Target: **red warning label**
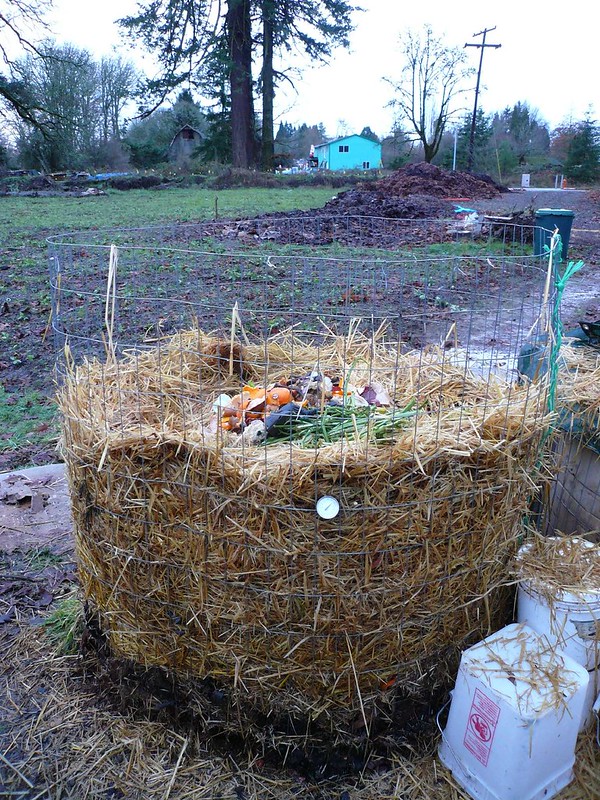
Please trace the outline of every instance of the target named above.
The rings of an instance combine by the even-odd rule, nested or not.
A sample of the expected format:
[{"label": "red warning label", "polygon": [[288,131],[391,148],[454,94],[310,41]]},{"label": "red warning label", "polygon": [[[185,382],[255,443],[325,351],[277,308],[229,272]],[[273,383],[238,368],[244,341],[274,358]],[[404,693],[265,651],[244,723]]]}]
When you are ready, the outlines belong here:
[{"label": "red warning label", "polygon": [[463,744],[484,766],[487,766],[500,713],[500,707],[478,689],[476,689],[469,713]]}]

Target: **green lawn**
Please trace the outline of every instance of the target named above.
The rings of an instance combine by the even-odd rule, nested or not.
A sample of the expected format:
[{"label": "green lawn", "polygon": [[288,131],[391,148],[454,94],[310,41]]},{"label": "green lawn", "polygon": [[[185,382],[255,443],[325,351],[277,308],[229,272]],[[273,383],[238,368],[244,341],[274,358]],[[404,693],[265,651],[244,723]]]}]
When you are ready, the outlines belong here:
[{"label": "green lawn", "polygon": [[134,190],[123,192],[109,189],[106,196],[92,196],[84,198],[62,197],[0,197],[0,248],[27,241],[41,232],[57,233],[74,230],[121,226],[125,227],[190,221],[220,217],[247,217],[273,211],[286,211],[321,207],[339,191],[328,187],[272,189],[268,188],[230,189],[218,191],[199,188],[173,188],[158,190]]}]

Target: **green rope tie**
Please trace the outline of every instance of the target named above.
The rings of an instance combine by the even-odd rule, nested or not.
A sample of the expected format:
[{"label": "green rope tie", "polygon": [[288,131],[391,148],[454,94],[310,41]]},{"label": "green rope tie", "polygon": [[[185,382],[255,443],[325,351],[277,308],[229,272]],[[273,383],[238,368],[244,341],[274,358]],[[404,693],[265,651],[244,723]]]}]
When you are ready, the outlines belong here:
[{"label": "green rope tie", "polygon": [[556,293],[552,310],[549,334],[552,343],[549,358],[549,383],[547,405],[549,412],[554,412],[556,405],[556,401],[559,367],[558,358],[562,345],[564,328],[560,316],[560,307],[565,289],[570,278],[584,266],[584,262],[580,260],[576,262],[570,261],[562,273],[559,272],[558,267],[562,260],[562,240],[560,235],[556,230],[551,238],[550,245],[545,245],[545,249],[548,253],[550,274],[553,270],[553,264],[557,265],[554,284]]},{"label": "green rope tie", "polygon": [[[560,315],[560,307],[566,286],[571,277],[585,265],[583,261],[574,262],[570,261],[561,274],[557,266],[562,262],[562,239],[556,228],[551,238],[550,245],[543,246],[548,258],[548,275],[547,288],[554,275],[554,285],[556,292],[547,330],[548,340],[551,344],[549,356],[549,380],[547,398],[547,409],[550,414],[555,411],[559,369],[558,360],[563,340],[563,327]],[[539,475],[542,463],[545,446],[548,439],[555,429],[553,422],[546,429],[541,437],[535,471]],[[530,513],[525,513],[523,519],[525,529],[532,527]],[[521,534],[518,538],[519,546],[525,538]]]}]

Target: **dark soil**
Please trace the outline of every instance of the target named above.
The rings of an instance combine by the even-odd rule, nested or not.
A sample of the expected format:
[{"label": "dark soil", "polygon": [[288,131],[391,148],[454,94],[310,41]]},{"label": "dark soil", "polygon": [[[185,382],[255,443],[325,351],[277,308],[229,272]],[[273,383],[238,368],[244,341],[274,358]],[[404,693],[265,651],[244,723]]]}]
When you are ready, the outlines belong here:
[{"label": "dark soil", "polygon": [[380,193],[384,196],[396,195],[400,196],[419,195],[425,194],[440,197],[457,199],[477,197],[482,198],[494,198],[503,193],[508,192],[508,188],[497,183],[487,175],[478,175],[457,171],[451,172],[431,164],[421,163],[407,166],[397,171],[388,177],[376,182],[374,186],[375,191]]},{"label": "dark soil", "polygon": [[[371,720],[370,737],[365,736],[362,720],[358,720],[354,729],[334,731],[314,721],[290,713],[274,712],[268,715],[253,708],[251,702],[233,702],[227,691],[212,679],[187,678],[158,667],[146,667],[112,655],[94,616],[89,614],[81,640],[80,652],[83,657],[83,677],[94,695],[115,713],[139,720],[160,722],[180,732],[190,735],[201,733],[214,755],[241,757],[249,749],[271,766],[290,770],[314,782],[377,770],[389,770],[395,755],[426,752],[435,733],[435,715],[446,698],[446,687],[439,686],[429,703],[399,690],[394,702],[393,720]],[[245,720],[242,730],[239,723],[240,712]]]}]

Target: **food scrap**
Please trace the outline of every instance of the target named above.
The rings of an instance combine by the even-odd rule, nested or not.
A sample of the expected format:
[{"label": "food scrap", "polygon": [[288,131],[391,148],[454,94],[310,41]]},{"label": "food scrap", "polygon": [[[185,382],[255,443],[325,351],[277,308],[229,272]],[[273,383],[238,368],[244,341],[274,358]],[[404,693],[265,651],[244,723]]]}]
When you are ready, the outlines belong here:
[{"label": "food scrap", "polygon": [[316,446],[346,437],[365,438],[372,434],[374,438],[383,438],[413,413],[410,407],[400,410],[392,408],[392,401],[387,388],[376,382],[357,387],[339,374],[327,374],[315,369],[305,375],[288,377],[266,386],[244,385],[239,393],[233,396],[221,395],[214,401],[211,427],[240,435],[240,444],[261,444],[268,438],[295,440],[306,446]]}]

